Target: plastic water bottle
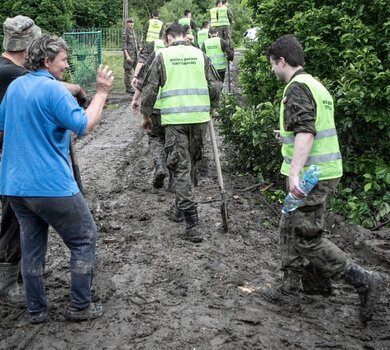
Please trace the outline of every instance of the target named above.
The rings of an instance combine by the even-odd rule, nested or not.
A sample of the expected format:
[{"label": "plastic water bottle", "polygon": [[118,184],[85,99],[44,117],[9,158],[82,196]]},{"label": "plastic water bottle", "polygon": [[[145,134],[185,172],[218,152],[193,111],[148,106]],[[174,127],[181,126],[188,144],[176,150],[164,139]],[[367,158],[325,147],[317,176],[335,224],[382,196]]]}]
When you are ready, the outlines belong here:
[{"label": "plastic water bottle", "polygon": [[[300,179],[299,184],[300,189],[307,195],[310,193],[314,186],[318,183],[319,177],[321,174],[321,169],[315,165],[311,165],[305,172]],[[303,201],[304,200],[296,198],[289,192],[285,198],[283,206],[281,212],[285,215],[295,210],[302,205]]]}]

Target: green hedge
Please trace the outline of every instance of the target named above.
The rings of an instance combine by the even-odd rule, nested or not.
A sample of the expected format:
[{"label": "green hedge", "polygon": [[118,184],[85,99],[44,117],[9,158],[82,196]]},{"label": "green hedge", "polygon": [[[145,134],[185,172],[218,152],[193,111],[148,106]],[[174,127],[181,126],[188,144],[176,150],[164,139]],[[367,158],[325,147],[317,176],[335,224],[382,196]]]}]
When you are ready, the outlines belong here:
[{"label": "green hedge", "polygon": [[352,221],[370,227],[374,226],[388,219],[390,211],[390,117],[390,7],[387,0],[375,0],[368,2],[361,0],[337,1],[326,0],[318,1],[304,1],[290,0],[282,2],[273,0],[256,1],[250,0],[249,3],[254,10],[256,23],[261,29],[258,42],[248,47],[241,62],[240,82],[249,105],[245,108],[231,108],[226,115],[221,117],[225,124],[224,132],[228,141],[238,145],[241,164],[245,164],[247,170],[259,173],[270,181],[280,180],[280,176],[274,171],[280,167],[281,158],[278,147],[274,145],[272,129],[277,128],[277,111],[283,87],[271,73],[269,64],[264,56],[265,51],[275,39],[287,33],[295,35],[303,45],[305,52],[306,70],[320,79],[333,95],[335,102],[335,116],[344,162],[344,174],[338,195],[332,203],[333,207]]}]

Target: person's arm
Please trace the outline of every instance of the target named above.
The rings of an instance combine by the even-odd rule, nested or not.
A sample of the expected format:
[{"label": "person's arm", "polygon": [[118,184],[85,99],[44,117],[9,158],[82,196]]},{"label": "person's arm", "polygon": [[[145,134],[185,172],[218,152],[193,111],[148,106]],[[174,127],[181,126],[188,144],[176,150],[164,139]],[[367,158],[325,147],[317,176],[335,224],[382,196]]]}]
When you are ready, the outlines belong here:
[{"label": "person's arm", "polygon": [[225,53],[226,57],[228,61],[233,61],[234,57],[234,51],[228,43],[228,42],[223,39],[221,39],[221,47],[222,49]]},{"label": "person's arm", "polygon": [[204,54],[205,64],[205,72],[206,78],[208,85],[210,100],[210,105],[211,109],[213,109],[218,108],[219,102],[219,97],[223,87],[223,85],[219,78],[219,76],[217,72],[211,62],[209,58],[205,55]]},{"label": "person's arm", "polygon": [[231,26],[233,25],[234,21],[233,15],[232,11],[228,8],[227,10],[227,14],[230,25]]},{"label": "person's arm", "polygon": [[141,113],[144,117],[143,127],[146,131],[150,131],[152,125],[150,117],[152,114],[154,109],[154,105],[156,101],[159,87],[164,85],[166,80],[166,75],[161,52],[153,61],[145,76],[145,84],[142,91],[141,98],[142,98]]},{"label": "person's arm", "polygon": [[191,19],[190,25],[192,29],[196,32],[198,32],[199,28],[199,27],[195,21]]},{"label": "person's arm", "polygon": [[303,198],[305,194],[300,190],[299,183],[299,175],[306,162],[312,147],[316,133],[315,122],[316,115],[314,99],[309,89],[304,84],[296,83],[292,83],[286,92],[284,100],[284,127],[286,131],[293,132],[295,136],[294,145],[293,157],[289,172],[289,190],[296,198]]},{"label": "person's arm", "polygon": [[300,172],[304,166],[310,153],[314,140],[314,134],[301,132],[295,135],[293,157],[289,171],[289,189],[292,195],[297,198],[301,198],[305,197],[305,193],[300,189],[299,182],[299,176]]},{"label": "person's arm", "polygon": [[114,78],[112,75],[112,71],[107,66],[103,67],[101,64],[97,70],[96,81],[96,93],[91,102],[89,106],[85,111],[87,118],[87,125],[85,130],[84,135],[88,134],[96,125],[100,119],[106,100]]}]

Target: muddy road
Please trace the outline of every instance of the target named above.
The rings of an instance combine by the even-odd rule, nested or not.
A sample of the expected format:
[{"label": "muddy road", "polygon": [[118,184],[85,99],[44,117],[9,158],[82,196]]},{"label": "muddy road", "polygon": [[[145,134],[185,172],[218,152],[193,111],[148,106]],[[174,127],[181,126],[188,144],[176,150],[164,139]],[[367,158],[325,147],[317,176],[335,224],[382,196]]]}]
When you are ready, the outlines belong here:
[{"label": "muddy road", "polygon": [[[40,325],[31,325],[24,310],[0,304],[0,349],[131,349],[144,350],[182,349],[223,350],[253,349],[390,349],[389,290],[383,295],[379,312],[365,329],[358,321],[358,299],[352,288],[341,283],[335,283],[333,295],[329,297],[303,296],[298,304],[275,303],[265,299],[261,291],[279,283],[280,276],[277,226],[279,214],[261,197],[262,186],[256,186],[255,180],[249,176],[235,176],[224,169],[224,179],[229,201],[230,231],[224,234],[219,208],[220,198],[215,168],[209,146],[209,173],[201,178],[195,194],[199,204],[199,215],[205,235],[204,243],[196,245],[182,240],[177,236],[185,224],[168,221],[164,213],[173,199],[173,194],[166,191],[166,187],[156,190],[151,187],[153,165],[148,148],[148,139],[140,128],[141,116],[130,113],[130,102],[127,95],[112,93],[110,103],[99,125],[91,135],[76,141],[75,149],[78,156],[86,198],[98,226],[97,259],[94,287],[94,299],[104,304],[105,312],[103,318],[74,324],[65,320],[62,313],[69,301],[69,253],[55,232],[51,232],[47,257],[47,264],[53,272],[44,280],[50,309],[48,322]],[[328,217],[328,235],[365,266],[377,270],[387,277],[390,265],[390,231],[385,229],[375,233],[347,225],[338,217]]]}]

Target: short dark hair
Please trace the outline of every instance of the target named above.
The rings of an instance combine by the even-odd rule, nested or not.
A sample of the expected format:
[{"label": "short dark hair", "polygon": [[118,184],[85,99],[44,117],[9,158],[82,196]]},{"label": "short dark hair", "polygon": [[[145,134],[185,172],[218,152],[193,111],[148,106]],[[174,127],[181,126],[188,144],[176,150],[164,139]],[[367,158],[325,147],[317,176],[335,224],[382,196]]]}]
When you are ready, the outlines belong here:
[{"label": "short dark hair", "polygon": [[202,28],[208,27],[207,26],[209,23],[209,21],[204,21],[202,24]]},{"label": "short dark hair", "polygon": [[184,16],[186,16],[192,12],[189,10],[184,10]]},{"label": "short dark hair", "polygon": [[229,0],[222,0],[222,4],[226,4],[228,1]]},{"label": "short dark hair", "polygon": [[301,45],[295,37],[291,35],[284,35],[276,40],[269,48],[266,54],[267,57],[277,61],[282,57],[283,57],[288,64],[293,67],[302,66],[305,64],[304,57],[304,53],[303,49]]},{"label": "short dark hair", "polygon": [[152,17],[159,17],[159,11],[158,10],[154,10],[152,13]]},{"label": "short dark hair", "polygon": [[216,0],[215,5],[216,6],[220,3],[222,3],[222,1],[220,0]]},{"label": "short dark hair", "polygon": [[211,27],[209,30],[209,35],[217,34],[218,32],[217,28],[215,27]]},{"label": "short dark hair", "polygon": [[185,34],[186,34],[184,29],[183,26],[177,23],[172,23],[171,25],[167,27],[165,32],[165,36],[166,38],[169,34],[170,35],[174,38],[175,38],[179,36],[185,36]]},{"label": "short dark hair", "polygon": [[38,70],[44,68],[44,61],[46,57],[51,61],[53,61],[59,53],[63,51],[68,52],[68,47],[64,40],[56,36],[50,36],[45,34],[35,40],[28,46],[27,51],[26,63],[25,64],[26,68],[33,71]]}]

